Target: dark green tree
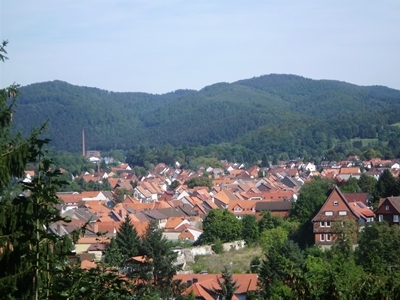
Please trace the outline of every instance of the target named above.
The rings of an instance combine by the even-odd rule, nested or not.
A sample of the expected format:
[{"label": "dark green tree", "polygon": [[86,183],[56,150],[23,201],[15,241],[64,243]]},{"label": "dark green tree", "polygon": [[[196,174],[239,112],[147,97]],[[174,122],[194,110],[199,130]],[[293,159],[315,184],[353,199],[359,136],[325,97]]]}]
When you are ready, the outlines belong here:
[{"label": "dark green tree", "polygon": [[[104,290],[115,295],[112,280],[120,280],[120,276],[116,276],[102,270],[93,277],[84,270],[68,262],[66,254],[71,254],[73,247],[72,242],[76,242],[81,233],[85,231],[85,227],[72,233],[71,238],[66,235],[62,237],[50,230],[50,225],[60,221],[67,223],[70,219],[60,217],[60,213],[56,206],[60,203],[56,193],[65,182],[60,179],[61,173],[51,160],[47,159],[45,150],[48,140],[39,138],[43,128],[38,130],[34,129],[29,136],[24,140],[20,134],[12,135],[12,116],[15,100],[18,95],[18,86],[14,85],[8,88],[0,90],[0,292],[2,299],[115,299],[110,297],[102,297]],[[36,173],[31,182],[22,181],[24,168],[29,161],[35,167]],[[77,270],[81,276],[75,280],[68,280],[71,269]],[[6,41],[0,47],[0,60],[4,60]],[[90,289],[91,294],[79,298],[74,291],[84,292]],[[105,279],[101,289],[93,283],[95,279]],[[121,289],[120,281],[117,286]]]},{"label": "dark green tree", "polygon": [[290,299],[293,297],[291,289],[296,273],[302,269],[304,262],[304,255],[300,248],[293,241],[287,240],[286,241],[268,249],[265,254],[265,258],[262,262],[259,272],[259,285],[267,299],[273,296],[277,297],[278,295],[285,299]]},{"label": "dark green tree", "polygon": [[204,177],[194,177],[196,178],[192,178],[189,180],[184,182],[189,188],[193,188],[197,186],[204,186],[209,188],[210,190],[213,186],[212,181],[210,178]]},{"label": "dark green tree", "polygon": [[303,248],[312,245],[314,241],[314,238],[311,220],[322,206],[326,200],[333,185],[332,179],[322,179],[318,177],[304,184],[301,189],[298,200],[294,204],[290,212],[290,218],[301,223],[297,231],[291,238]]},{"label": "dark green tree", "polygon": [[242,238],[246,243],[246,244],[250,246],[254,245],[258,241],[259,237],[259,228],[258,226],[256,217],[253,215],[245,215],[242,220]]},{"label": "dark green tree", "polygon": [[400,245],[400,231],[394,226],[390,227],[386,222],[375,222],[375,223],[365,226],[364,230],[360,234],[358,240],[358,246],[355,252],[357,262],[367,271],[376,274],[385,274],[389,272],[392,267],[399,268],[400,264],[400,259],[398,255],[396,255],[396,249],[399,249]]},{"label": "dark green tree", "polygon": [[107,266],[114,267],[119,267],[123,265],[124,260],[123,256],[120,251],[117,243],[115,238],[112,238],[104,254],[106,256],[105,257],[104,261]]},{"label": "dark green tree", "polygon": [[143,260],[141,263],[135,263],[132,267],[134,271],[129,275],[140,282],[137,287],[139,295],[148,295],[146,294],[158,295],[159,299],[170,299],[180,293],[181,291],[179,282],[173,280],[173,277],[183,266],[177,263],[177,253],[173,251],[171,243],[163,237],[163,231],[159,229],[156,223],[152,221],[147,228],[141,240]]},{"label": "dark green tree", "polygon": [[169,187],[171,190],[175,190],[175,188],[177,188],[180,184],[177,180],[173,180],[175,181],[172,181]]},{"label": "dark green tree", "polygon": [[397,196],[399,195],[399,191],[396,182],[396,180],[390,171],[391,170],[385,169],[380,176],[376,187],[378,196],[381,198],[384,198],[392,196]]},{"label": "dark green tree", "polygon": [[376,195],[376,189],[377,181],[373,176],[369,176],[364,173],[362,174],[361,175],[358,184],[362,192],[367,193],[372,197],[375,195]]},{"label": "dark green tree", "polygon": [[[19,134],[12,134],[12,117],[14,112],[15,102],[19,94],[18,85],[14,85],[0,90],[0,289],[3,299],[42,299],[51,294],[52,276],[55,272],[56,268],[65,263],[66,253],[72,249],[72,243],[67,237],[63,238],[48,233],[47,228],[54,222],[62,220],[69,221],[60,217],[56,205],[60,202],[56,196],[56,191],[63,183],[58,179],[60,172],[51,165],[51,161],[44,159],[44,152],[43,148],[48,141],[39,139],[43,129],[33,129],[30,135],[25,139]],[[37,170],[37,174],[31,182],[22,182],[25,165],[29,162],[35,163]],[[0,46],[0,61],[5,60],[7,42],[3,42]]]},{"label": "dark green tree", "polygon": [[140,240],[135,227],[133,225],[129,216],[130,215],[126,215],[124,221],[120,225],[118,232],[117,232],[115,240],[119,250],[125,260],[132,257],[136,256],[140,254]]},{"label": "dark green tree", "polygon": [[203,222],[203,232],[199,239],[199,244],[210,244],[214,243],[218,238],[223,242],[229,242],[241,239],[242,229],[242,225],[241,221],[236,218],[232,213],[227,210],[213,209],[208,214]]},{"label": "dark green tree", "polygon": [[213,290],[215,294],[218,298],[216,299],[226,300],[230,300],[232,299],[234,295],[236,290],[240,287],[237,283],[238,282],[233,280],[232,271],[226,266],[225,265],[221,271],[221,279],[217,277],[217,281],[219,285],[220,289],[215,289]]},{"label": "dark green tree", "polygon": [[258,225],[259,233],[261,233],[265,230],[267,230],[275,228],[282,225],[283,223],[283,219],[279,216],[272,216],[270,211],[263,211],[261,214],[262,218],[258,221]]}]

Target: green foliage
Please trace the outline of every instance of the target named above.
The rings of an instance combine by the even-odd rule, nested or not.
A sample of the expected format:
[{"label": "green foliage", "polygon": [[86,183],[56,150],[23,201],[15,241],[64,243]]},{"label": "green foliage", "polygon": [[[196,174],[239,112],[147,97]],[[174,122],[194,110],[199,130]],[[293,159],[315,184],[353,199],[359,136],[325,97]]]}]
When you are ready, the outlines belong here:
[{"label": "green foliage", "polygon": [[288,237],[288,233],[285,229],[281,227],[276,227],[278,228],[268,229],[270,230],[265,230],[261,233],[259,242],[264,252],[268,250],[269,249],[276,247],[286,241]]},{"label": "green foliage", "polygon": [[180,294],[181,290],[179,282],[173,280],[173,276],[182,268],[182,265],[176,265],[177,253],[172,250],[172,244],[163,237],[163,231],[159,228],[155,222],[150,222],[141,240],[142,254],[144,258],[144,262],[138,264],[132,265],[132,270],[129,275],[139,282],[136,288],[138,290],[137,294],[142,298],[147,294],[158,295],[159,299],[169,299],[175,295]]},{"label": "green foliage", "polygon": [[124,257],[122,253],[120,251],[117,243],[115,238],[112,238],[104,254],[105,258],[104,257],[104,261],[107,266],[114,267],[118,267],[122,266],[124,261]]},{"label": "green foliage", "polygon": [[213,185],[212,183],[212,179],[205,177],[195,177],[188,180],[183,183],[189,187],[189,188],[193,188],[197,186],[202,186],[207,187],[210,189],[212,189]]},{"label": "green foliage", "polygon": [[218,299],[225,300],[230,300],[232,299],[234,295],[236,290],[241,286],[237,285],[237,281],[234,281],[232,275],[232,271],[227,267],[229,266],[224,266],[224,267],[221,271],[222,282],[218,277],[217,279],[220,289],[214,289],[213,291],[218,298]]},{"label": "green foliage", "polygon": [[292,234],[292,238],[303,248],[313,244],[314,239],[311,220],[319,210],[325,202],[333,184],[332,180],[328,179],[322,179],[318,177],[304,184],[301,189],[298,199],[294,204],[290,213],[290,218],[293,220],[298,221],[300,225],[296,233]]},{"label": "green foliage", "polygon": [[400,260],[396,249],[399,249],[400,243],[400,231],[394,226],[390,227],[386,222],[377,222],[370,225],[367,225],[359,236],[358,242],[358,246],[355,253],[357,261],[366,271],[375,273],[376,274],[384,274],[389,272],[391,268],[400,266]]},{"label": "green foliage", "polygon": [[[337,155],[329,158],[337,159],[355,152],[368,154],[370,149],[385,156],[397,156],[400,151],[400,143],[396,142],[400,134],[398,128],[390,125],[400,121],[399,107],[400,91],[381,87],[361,87],[334,81],[319,81],[291,75],[278,75],[274,74],[231,83],[216,84],[197,91],[178,91],[162,95],[154,95],[142,93],[114,93],[94,88],[80,87],[57,81],[34,84],[22,88],[23,100],[15,117],[17,129],[26,130],[49,118],[51,126],[48,133],[56,149],[80,153],[81,147],[80,142],[81,130],[85,127],[87,147],[104,151],[115,149],[128,150],[139,149],[141,145],[153,150],[140,153],[137,157],[127,155],[126,160],[137,166],[148,168],[150,163],[161,162],[171,165],[176,160],[192,168],[204,163],[217,167],[219,159],[241,162],[255,163],[261,160],[264,166],[268,155],[275,157],[329,157],[328,149]],[[377,142],[370,145],[354,145],[348,140],[353,138],[368,139],[374,138]],[[205,146],[214,145],[205,153],[199,153]],[[170,131],[176,124],[180,124],[180,131]],[[178,154],[173,147],[187,147]],[[196,161],[198,157],[204,157],[205,161]],[[339,144],[336,148],[335,141],[341,140]],[[117,155],[121,161],[124,155]]]},{"label": "green foliage", "polygon": [[121,222],[120,226],[115,239],[117,245],[120,252],[125,260],[132,257],[139,255],[141,253],[140,244],[140,240],[135,227],[134,227],[128,214],[127,214],[123,222]]},{"label": "green foliage", "polygon": [[259,232],[261,233],[265,230],[267,230],[275,228],[282,225],[284,221],[283,220],[280,216],[272,216],[270,211],[263,211],[261,214],[262,216],[258,223]]},{"label": "green foliage", "polygon": [[291,288],[284,283],[290,282],[295,274],[300,270],[301,270],[304,263],[304,256],[298,245],[288,240],[285,241],[276,243],[273,247],[268,248],[265,252],[265,258],[262,262],[259,272],[259,282],[260,288],[268,299],[274,296],[275,297],[279,296],[289,300],[292,296]]},{"label": "green foliage", "polygon": [[255,215],[245,215],[242,219],[242,238],[246,243],[249,247],[253,245],[258,241],[259,237],[259,229]]},{"label": "green foliage", "polygon": [[360,192],[360,188],[358,185],[358,179],[354,177],[352,177],[348,179],[344,184],[340,186],[340,189],[342,193],[355,193]]},{"label": "green foliage", "polygon": [[377,192],[380,198],[384,198],[392,196],[398,196],[400,193],[399,187],[395,179],[390,171],[391,170],[385,169],[381,175],[380,176],[376,186]]},{"label": "green foliage", "polygon": [[227,210],[213,209],[208,214],[203,222],[203,232],[199,239],[199,244],[211,244],[219,238],[222,242],[229,242],[238,240],[241,238],[242,230],[242,225],[241,221],[236,218],[232,213]]},{"label": "green foliage", "polygon": [[171,190],[175,190],[180,184],[177,180],[173,180],[175,181],[172,181],[169,187]]},{"label": "green foliage", "polygon": [[211,247],[215,254],[220,254],[224,252],[224,250],[223,243],[218,237],[214,242],[212,246],[213,247]]}]

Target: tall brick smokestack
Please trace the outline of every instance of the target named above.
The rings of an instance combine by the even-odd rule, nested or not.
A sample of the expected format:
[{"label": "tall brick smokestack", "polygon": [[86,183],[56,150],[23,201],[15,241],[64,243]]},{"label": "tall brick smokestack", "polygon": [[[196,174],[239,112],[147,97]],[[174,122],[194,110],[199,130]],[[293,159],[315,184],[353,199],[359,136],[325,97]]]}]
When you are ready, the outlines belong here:
[{"label": "tall brick smokestack", "polygon": [[84,129],[82,129],[82,156],[85,156],[86,155],[85,142],[85,136]]}]

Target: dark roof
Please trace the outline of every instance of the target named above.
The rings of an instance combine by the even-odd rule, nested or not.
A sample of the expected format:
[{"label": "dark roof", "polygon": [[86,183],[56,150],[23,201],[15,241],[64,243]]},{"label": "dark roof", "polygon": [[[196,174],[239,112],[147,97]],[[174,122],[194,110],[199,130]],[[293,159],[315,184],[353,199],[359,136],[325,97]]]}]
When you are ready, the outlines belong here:
[{"label": "dark roof", "polygon": [[260,211],[264,211],[268,210],[273,211],[287,211],[291,209],[292,202],[286,201],[272,201],[268,202],[257,202],[255,208],[256,212]]},{"label": "dark roof", "polygon": [[365,204],[368,199],[368,193],[343,193],[344,196],[349,203],[354,202],[361,202]]},{"label": "dark roof", "polygon": [[177,207],[175,208],[170,207],[172,208],[168,208],[158,209],[157,211],[169,218],[170,217],[185,217],[186,215],[182,210]]},{"label": "dark roof", "polygon": [[391,196],[393,197],[387,197],[386,199],[390,200],[389,201],[398,212],[400,212],[400,196],[395,197]]},{"label": "dark roof", "polygon": [[150,219],[157,220],[167,219],[169,218],[157,210],[145,210],[141,212],[150,218]]}]

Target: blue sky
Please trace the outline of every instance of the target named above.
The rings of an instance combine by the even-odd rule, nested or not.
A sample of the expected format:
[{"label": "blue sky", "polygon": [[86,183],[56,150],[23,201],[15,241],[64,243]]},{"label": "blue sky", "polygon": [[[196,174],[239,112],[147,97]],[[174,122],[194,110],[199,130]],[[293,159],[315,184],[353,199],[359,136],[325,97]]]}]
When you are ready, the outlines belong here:
[{"label": "blue sky", "polygon": [[0,0],[0,39],[10,41],[7,49],[10,60],[0,65],[0,86],[4,87],[14,82],[24,85],[58,79],[77,85],[96,87],[107,90],[158,93],[163,93],[179,89],[199,89],[217,82],[228,82],[273,73],[295,74],[314,79],[333,79],[361,85],[383,85],[400,90],[400,1],[344,1],[340,0],[324,1],[291,0],[271,1],[215,1],[203,0],[199,1],[105,0],[89,1],[85,0],[73,1],[58,0],[20,1]]}]

